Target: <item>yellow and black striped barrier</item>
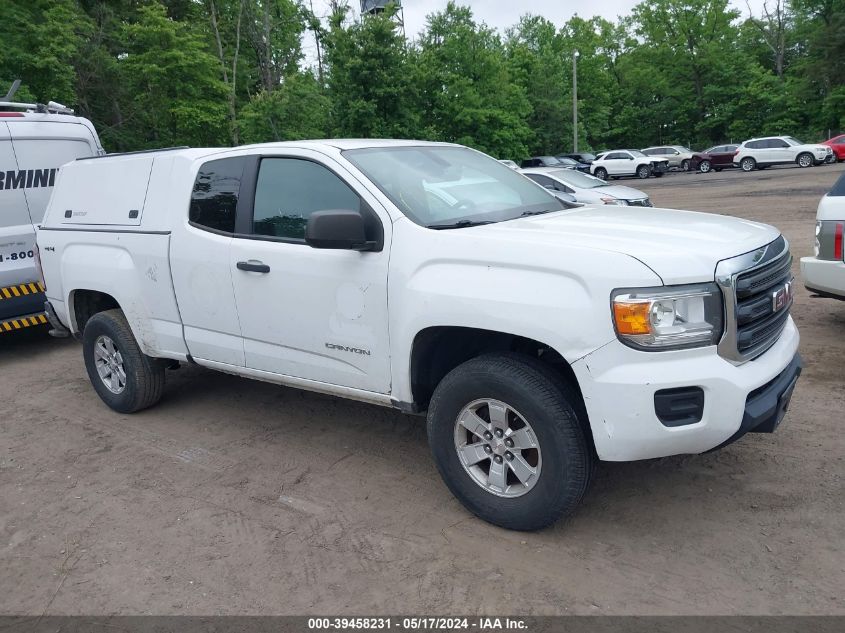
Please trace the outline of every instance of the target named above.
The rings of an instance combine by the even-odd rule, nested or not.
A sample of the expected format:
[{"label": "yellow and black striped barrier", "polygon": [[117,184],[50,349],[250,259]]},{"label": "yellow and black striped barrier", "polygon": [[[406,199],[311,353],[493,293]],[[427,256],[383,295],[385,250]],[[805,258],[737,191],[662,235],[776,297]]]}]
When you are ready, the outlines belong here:
[{"label": "yellow and black striped barrier", "polygon": [[35,326],[46,324],[48,323],[46,314],[42,314],[32,315],[4,321],[0,322],[0,333],[9,332]]},{"label": "yellow and black striped barrier", "polygon": [[0,288],[0,301],[33,294],[43,293],[45,289],[42,283],[38,282],[29,283]]}]

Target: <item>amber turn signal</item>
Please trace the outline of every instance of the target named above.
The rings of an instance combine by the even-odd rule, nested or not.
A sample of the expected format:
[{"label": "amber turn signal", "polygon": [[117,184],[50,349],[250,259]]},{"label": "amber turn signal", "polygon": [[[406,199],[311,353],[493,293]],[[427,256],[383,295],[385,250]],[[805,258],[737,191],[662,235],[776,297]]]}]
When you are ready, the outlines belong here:
[{"label": "amber turn signal", "polygon": [[613,305],[614,318],[617,332],[622,335],[631,335],[648,334],[652,333],[652,329],[649,317],[651,302],[647,301],[637,302],[623,302],[615,301]]}]

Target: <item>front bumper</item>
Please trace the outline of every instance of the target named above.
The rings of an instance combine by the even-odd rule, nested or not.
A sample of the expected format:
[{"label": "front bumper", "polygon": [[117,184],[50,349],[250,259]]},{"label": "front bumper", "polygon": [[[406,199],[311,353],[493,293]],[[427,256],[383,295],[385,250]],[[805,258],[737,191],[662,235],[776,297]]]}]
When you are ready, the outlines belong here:
[{"label": "front bumper", "polygon": [[[628,461],[682,454],[700,454],[736,439],[754,395],[759,395],[760,388],[774,383],[795,362],[799,341],[798,332],[791,317],[777,342],[759,358],[737,366],[717,355],[714,347],[664,352],[639,352],[615,340],[572,364],[582,392],[599,458],[608,461]],[[660,390],[699,386],[704,391],[704,407],[700,421],[682,426],[667,426],[659,420],[655,411],[655,393]]]},{"label": "front bumper", "polygon": [[822,260],[815,257],[805,257],[800,259],[801,276],[806,288],[812,292],[825,296],[845,300],[845,262],[833,260]]}]

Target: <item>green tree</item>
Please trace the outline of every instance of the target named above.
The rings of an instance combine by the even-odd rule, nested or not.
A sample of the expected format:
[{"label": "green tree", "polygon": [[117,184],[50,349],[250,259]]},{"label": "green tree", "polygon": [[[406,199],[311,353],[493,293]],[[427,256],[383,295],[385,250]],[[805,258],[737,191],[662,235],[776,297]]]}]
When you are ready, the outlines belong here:
[{"label": "green tree", "polygon": [[346,10],[340,9],[332,16],[330,29],[325,39],[326,51],[328,92],[332,106],[332,118],[336,133],[341,136],[402,138],[415,135],[418,119],[415,107],[415,87],[411,79],[411,72],[404,40],[389,12],[367,17],[351,25],[345,25]]},{"label": "green tree", "polygon": [[217,145],[226,140],[226,87],[218,77],[218,62],[210,53],[203,33],[195,31],[190,23],[174,21],[168,17],[164,6],[157,2],[139,6],[134,21],[123,25],[120,34],[124,50],[118,57],[118,74],[124,99],[120,136],[121,144],[135,148],[149,148],[173,145]]},{"label": "green tree", "polygon": [[524,88],[514,81],[504,55],[504,45],[497,33],[485,25],[475,23],[470,8],[460,7],[450,1],[443,11],[428,16],[427,30],[422,34],[418,52],[414,58],[415,80],[419,87],[422,133],[431,138],[469,145],[501,158],[520,158],[527,155],[533,134],[527,122],[532,109]]},{"label": "green tree", "polygon": [[258,94],[240,110],[240,123],[243,141],[249,143],[295,140],[327,137],[330,129],[330,101],[313,75],[309,72],[302,72],[289,76],[283,84],[271,92],[264,91]]}]

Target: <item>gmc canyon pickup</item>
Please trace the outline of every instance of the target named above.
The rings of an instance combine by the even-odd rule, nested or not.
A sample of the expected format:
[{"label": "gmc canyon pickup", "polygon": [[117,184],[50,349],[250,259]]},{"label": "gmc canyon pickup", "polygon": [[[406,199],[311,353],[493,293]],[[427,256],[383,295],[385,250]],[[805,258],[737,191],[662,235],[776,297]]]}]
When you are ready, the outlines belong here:
[{"label": "gmc canyon pickup", "polygon": [[153,405],[163,396],[166,370],[184,363],[427,415],[429,444],[444,482],[469,510],[490,522],[513,529],[538,529],[573,511],[585,493],[598,460],[622,461],[703,452],[726,445],[749,431],[773,432],[782,419],[801,368],[798,333],[790,315],[793,262],[786,242],[775,228],[729,217],[663,209],[592,206],[569,209],[537,184],[478,151],[455,145],[407,141],[331,140],[269,144],[222,149],[179,149],[80,159],[63,166],[37,240],[53,332],[80,338],[87,372],[98,395],[114,410],[128,414]]}]

